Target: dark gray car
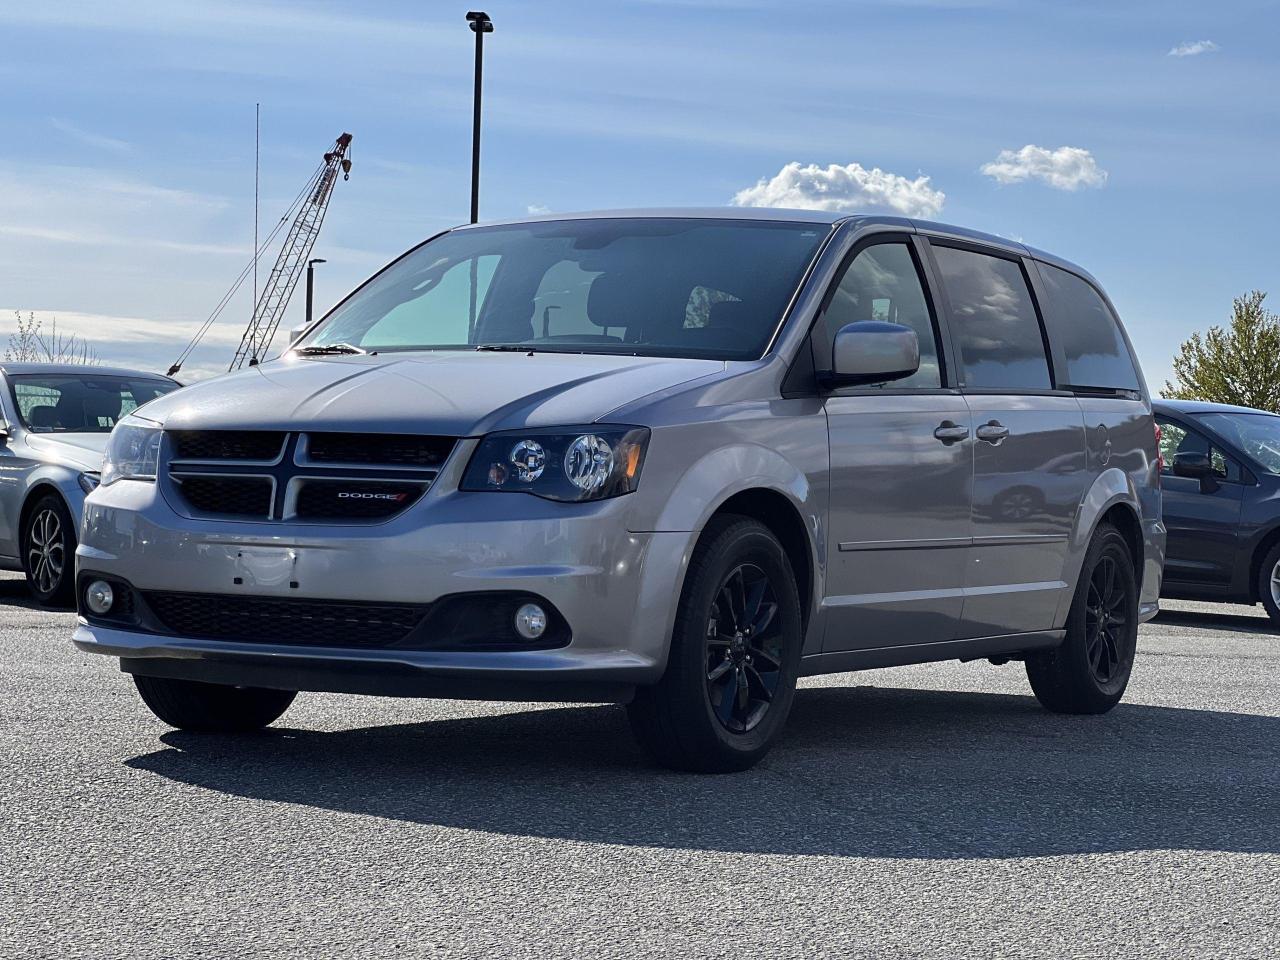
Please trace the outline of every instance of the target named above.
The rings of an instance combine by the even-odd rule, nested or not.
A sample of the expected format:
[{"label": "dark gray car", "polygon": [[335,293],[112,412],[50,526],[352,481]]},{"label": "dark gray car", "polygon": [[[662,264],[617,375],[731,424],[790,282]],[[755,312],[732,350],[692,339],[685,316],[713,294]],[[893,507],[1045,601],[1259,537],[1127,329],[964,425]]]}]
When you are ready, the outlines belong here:
[{"label": "dark gray car", "polygon": [[0,568],[24,571],[35,600],[46,605],[67,605],[73,601],[73,565],[84,496],[98,484],[100,463],[111,431],[120,418],[145,403],[179,387],[177,381],[134,370],[71,364],[6,362],[0,365]]},{"label": "dark gray car", "polygon": [[1163,500],[1168,542],[1163,596],[1254,605],[1261,602],[1273,621],[1280,626],[1280,416],[1244,407],[1186,401],[1156,401],[1155,410],[1162,432]]},{"label": "dark gray car", "polygon": [[758,761],[781,731],[799,676],[944,659],[1024,660],[1036,695],[1053,711],[1104,712],[1121,698],[1132,666],[1138,621],[1156,613],[1164,548],[1154,424],[1147,392],[1121,327],[1097,284],[1075,266],[1006,240],[925,222],[804,212],[712,210],[592,214],[455,228],[408,252],[351,294],[273,363],[189,388],[122,422],[113,436],[100,488],[89,498],[79,558],[80,649],[117,656],[156,715],[185,729],[245,730],[273,722],[301,690],[444,697],[628,702],[635,733],[663,763],[692,770],[738,770]]}]

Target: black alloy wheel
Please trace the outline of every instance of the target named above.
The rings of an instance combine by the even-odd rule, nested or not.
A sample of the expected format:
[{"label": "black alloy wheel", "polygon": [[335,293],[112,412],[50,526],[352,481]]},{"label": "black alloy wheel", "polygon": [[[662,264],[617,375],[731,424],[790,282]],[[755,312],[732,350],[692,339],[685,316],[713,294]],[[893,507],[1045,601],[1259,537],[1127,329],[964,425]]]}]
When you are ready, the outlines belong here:
[{"label": "black alloy wheel", "polygon": [[707,627],[706,650],[706,683],[708,696],[717,719],[732,733],[743,733],[754,729],[764,717],[772,702],[780,680],[783,639],[779,625],[777,592],[767,573],[754,563],[743,563],[733,568],[718,588]]},{"label": "black alloy wheel", "polygon": [[1129,595],[1121,580],[1119,564],[1114,556],[1104,555],[1095,567],[1089,581],[1085,612],[1085,633],[1086,651],[1093,677],[1100,684],[1108,684],[1114,679],[1127,653]]},{"label": "black alloy wheel", "polygon": [[697,542],[682,589],[665,670],[656,684],[639,687],[627,711],[633,731],[643,747],[656,761],[675,769],[708,773],[744,771],[762,759],[781,733],[794,700],[803,640],[801,601],[793,567],[778,537],[757,519],[722,514],[709,521]]},{"label": "black alloy wheel", "polygon": [[1129,682],[1136,654],[1140,582],[1131,550],[1124,536],[1112,525],[1104,522],[1097,530],[1085,556],[1062,643],[1058,647],[1026,656],[1026,671],[1036,697],[1049,710],[1061,713],[1092,714],[1107,712],[1121,700]]}]

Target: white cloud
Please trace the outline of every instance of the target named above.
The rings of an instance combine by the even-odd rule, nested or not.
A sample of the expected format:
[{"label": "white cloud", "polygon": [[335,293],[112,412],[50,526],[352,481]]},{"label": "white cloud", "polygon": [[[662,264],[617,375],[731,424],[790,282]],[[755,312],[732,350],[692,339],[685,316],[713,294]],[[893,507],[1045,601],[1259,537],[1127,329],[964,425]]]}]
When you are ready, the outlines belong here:
[{"label": "white cloud", "polygon": [[551,213],[550,208],[542,204],[529,204],[526,209],[529,216],[539,216]]},{"label": "white cloud", "polygon": [[126,154],[132,151],[131,145],[125,141],[85,130],[67,121],[55,117],[50,119],[50,125],[55,129],[74,140],[93,149],[121,154]]},{"label": "white cloud", "polygon": [[881,212],[910,217],[932,218],[942,211],[946,194],[931,187],[929,177],[921,175],[913,180],[875,168],[868,170],[856,163],[823,167],[813,164],[803,166],[798,162],[787,163],[772,179],[761,179],[755,186],[739,191],[732,199],[732,205],[748,207],[775,207],[819,210],[844,213],[861,212]]},{"label": "white cloud", "polygon": [[1037,179],[1057,189],[1072,191],[1085,187],[1100,187],[1105,184],[1108,174],[1100,168],[1091,153],[1083,148],[1067,146],[1051,149],[1029,144],[1018,150],[1002,150],[995,160],[983,165],[980,172],[1003,184],[1017,183],[1032,179]]},{"label": "white cloud", "polygon": [[[5,307],[0,309],[0,346],[6,344],[16,328],[16,313],[25,318],[31,313],[47,333],[55,326],[59,335],[74,335],[84,338],[104,364],[161,373],[168,368],[194,332],[196,323],[56,310],[30,310]],[[223,322],[212,325],[202,345],[208,345],[188,364],[184,365],[181,378],[185,383],[225,372],[243,331],[239,324]],[[278,336],[275,346],[279,349],[282,338]]]},{"label": "white cloud", "polygon": [[1185,41],[1170,49],[1166,55],[1176,57],[1185,57],[1220,51],[1221,47],[1212,40],[1199,40],[1197,41]]}]

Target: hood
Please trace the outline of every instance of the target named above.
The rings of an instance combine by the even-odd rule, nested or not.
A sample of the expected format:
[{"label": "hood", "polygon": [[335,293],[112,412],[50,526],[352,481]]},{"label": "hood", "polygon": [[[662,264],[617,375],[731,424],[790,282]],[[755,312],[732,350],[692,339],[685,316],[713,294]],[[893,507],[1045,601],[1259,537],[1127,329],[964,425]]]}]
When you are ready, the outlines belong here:
[{"label": "hood", "polygon": [[44,458],[77,467],[82,470],[99,471],[110,434],[105,433],[51,433],[47,434],[27,433],[26,438],[27,444],[33,451],[41,454]]},{"label": "hood", "polygon": [[469,350],[314,358],[290,357],[193,385],[150,402],[141,414],[172,429],[306,429],[476,436],[495,430],[589,423],[647,395],[726,370],[724,361],[549,353],[478,352]]}]

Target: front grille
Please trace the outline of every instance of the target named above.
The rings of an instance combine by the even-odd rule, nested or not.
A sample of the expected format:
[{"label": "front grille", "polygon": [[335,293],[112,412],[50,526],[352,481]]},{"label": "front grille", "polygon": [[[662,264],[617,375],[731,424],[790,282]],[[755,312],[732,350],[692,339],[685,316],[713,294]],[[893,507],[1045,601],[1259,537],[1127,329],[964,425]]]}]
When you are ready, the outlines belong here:
[{"label": "front grille", "polygon": [[194,519],[226,518],[240,520],[346,523],[374,523],[392,518],[415,503],[428,489],[456,443],[452,438],[410,435],[228,430],[224,431],[174,431],[168,434],[166,492],[174,506]]},{"label": "front grille", "polygon": [[388,435],[372,435],[352,433],[313,433],[308,436],[307,455],[311,462],[362,465],[388,465],[439,468],[455,445],[452,438],[428,436]]},{"label": "front grille", "polygon": [[303,481],[296,501],[295,516],[303,519],[382,518],[393,516],[409,506],[421,496],[425,489],[424,484],[336,480],[319,480],[309,479]]},{"label": "front grille", "polygon": [[174,460],[208,460],[273,461],[279,456],[284,445],[286,433],[274,431],[174,431],[170,433],[174,446]]},{"label": "front grille", "polygon": [[261,518],[266,519],[271,513],[273,484],[270,478],[225,476],[187,476],[173,474],[182,495],[193,508],[201,513]]},{"label": "front grille", "polygon": [[287,598],[274,598],[148,591],[141,594],[147,605],[166,631],[185,637],[234,640],[252,642],[342,647],[386,647],[400,642],[420,623],[429,610],[429,606],[361,603]]}]

